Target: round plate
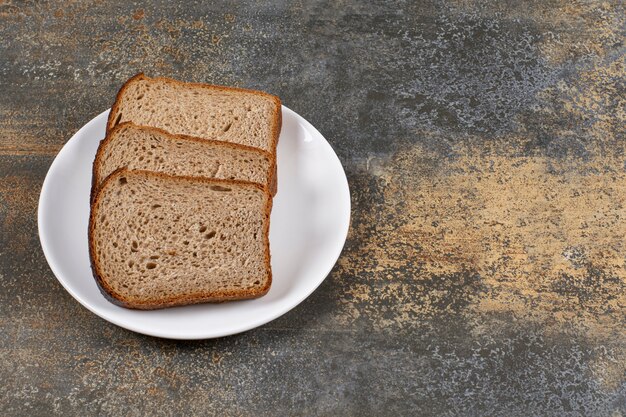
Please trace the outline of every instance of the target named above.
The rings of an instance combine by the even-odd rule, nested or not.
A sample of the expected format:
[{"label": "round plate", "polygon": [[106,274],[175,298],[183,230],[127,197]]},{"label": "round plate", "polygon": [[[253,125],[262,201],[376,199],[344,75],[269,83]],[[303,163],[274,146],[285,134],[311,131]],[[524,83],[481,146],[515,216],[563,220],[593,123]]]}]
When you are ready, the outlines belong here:
[{"label": "round plate", "polygon": [[87,235],[92,164],[99,142],[104,136],[108,111],[103,112],[80,129],[67,143],[54,160],[44,181],[40,197],[38,215],[39,234],[45,256],[54,274],[69,293],[84,306],[99,316],[119,326],[148,335],[177,339],[199,339],[219,337],[242,332],[264,324],[282,315],[300,303],[318,287],[333,267],[343,247],[348,232],[350,217],[350,198],[347,180],[339,159],[323,136],[310,123],[283,105],[283,124],[278,146],[278,192],[274,200],[270,229],[270,240],[273,281],[270,291],[260,299],[214,304],[204,304],[149,311],[130,310],[112,304],[102,296],[93,278],[89,262]]}]

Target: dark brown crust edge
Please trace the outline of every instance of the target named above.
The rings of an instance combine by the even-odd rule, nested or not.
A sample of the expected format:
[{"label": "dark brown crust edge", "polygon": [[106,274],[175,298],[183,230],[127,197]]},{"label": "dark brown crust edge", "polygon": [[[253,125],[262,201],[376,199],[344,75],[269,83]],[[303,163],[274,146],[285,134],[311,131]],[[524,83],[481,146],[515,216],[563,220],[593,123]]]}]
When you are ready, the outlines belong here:
[{"label": "dark brown crust edge", "polygon": [[276,107],[276,113],[274,117],[274,124],[272,129],[274,140],[273,146],[274,156],[274,180],[271,187],[271,191],[273,196],[277,195],[278,185],[277,156],[277,148],[280,135],[282,128],[282,104],[280,100],[277,96],[271,96],[274,98]]},{"label": "dark brown crust edge", "polygon": [[[106,135],[104,139],[100,141],[92,167],[92,181],[90,197],[90,202],[93,202],[98,189],[101,179],[98,173],[102,162],[101,160],[105,149],[119,131],[129,127],[141,129],[162,135],[169,139],[176,140],[190,141],[198,143],[207,143],[218,146],[227,147],[232,149],[243,150],[256,153],[268,157],[270,161],[270,166],[268,170],[268,184],[260,184],[273,190],[275,185],[276,159],[270,153],[259,148],[249,146],[236,143],[216,140],[205,139],[186,135],[172,134],[162,129],[148,126],[140,126],[130,122],[124,122],[117,125],[110,131]],[[275,195],[275,191],[272,191],[272,195]]]},{"label": "dark brown crust edge", "polygon": [[165,77],[148,77],[142,71],[126,81],[117,93],[115,100],[108,117],[106,128],[107,135],[116,126],[115,121],[120,103],[120,99],[128,87],[134,82],[140,80],[159,80],[171,83],[196,87],[207,88],[237,92],[242,92],[262,96],[273,101],[275,106],[274,111],[272,127],[272,142],[271,147],[274,161],[274,172],[270,188],[273,196],[277,193],[277,147],[280,134],[282,127],[282,104],[280,98],[274,95],[260,91],[235,87],[219,86],[206,83],[199,83],[185,82]]},{"label": "dark brown crust edge", "polygon": [[[91,206],[88,231],[88,238],[90,261],[92,272],[98,287],[107,300],[119,306],[132,309],[148,310],[202,303],[231,301],[257,298],[266,294],[270,289],[272,282],[271,257],[269,239],[270,217],[273,201],[268,189],[256,183],[238,180],[228,180],[183,176],[173,176],[161,173],[148,171],[133,171],[122,168],[115,171],[105,179]],[[111,182],[123,175],[129,175],[150,176],[171,179],[175,181],[184,181],[201,182],[211,184],[241,185],[256,188],[262,191],[266,197],[265,210],[265,224],[264,228],[265,240],[265,255],[267,278],[264,286],[256,289],[245,291],[219,291],[214,293],[198,294],[180,297],[171,297],[158,303],[134,303],[117,293],[107,285],[106,281],[100,272],[100,264],[97,258],[95,243],[93,239],[97,209],[102,193]]]}]

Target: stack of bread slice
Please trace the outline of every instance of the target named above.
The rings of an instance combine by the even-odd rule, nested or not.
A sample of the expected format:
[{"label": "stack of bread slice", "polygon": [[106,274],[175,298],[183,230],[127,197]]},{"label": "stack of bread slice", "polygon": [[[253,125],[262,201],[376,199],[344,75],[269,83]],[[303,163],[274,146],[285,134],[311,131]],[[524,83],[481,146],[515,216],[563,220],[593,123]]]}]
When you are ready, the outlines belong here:
[{"label": "stack of bread slice", "polygon": [[150,78],[140,74],[130,79],[120,90],[108,118],[106,137],[101,141],[93,165],[89,235],[89,249],[93,273],[102,293],[112,302],[129,308],[152,309],[206,302],[217,302],[259,297],[268,292],[272,280],[269,246],[269,220],[273,197],[277,189],[276,148],[281,126],[281,103],[277,97],[257,91],[181,82],[165,78]]}]

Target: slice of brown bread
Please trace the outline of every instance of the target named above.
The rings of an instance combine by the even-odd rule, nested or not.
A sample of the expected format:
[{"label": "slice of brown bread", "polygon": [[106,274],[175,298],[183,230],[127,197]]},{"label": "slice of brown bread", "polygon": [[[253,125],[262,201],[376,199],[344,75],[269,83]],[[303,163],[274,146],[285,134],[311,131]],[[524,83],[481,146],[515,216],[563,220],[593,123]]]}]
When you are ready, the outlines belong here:
[{"label": "slice of brown bread", "polygon": [[160,129],[137,126],[127,121],[114,128],[100,144],[93,165],[93,178],[92,197],[96,193],[102,182],[106,177],[119,168],[127,168],[133,170],[146,170],[165,173],[170,175],[242,180],[257,183],[269,188],[274,171],[274,160],[268,152],[242,145],[219,141],[211,141],[180,135],[172,135]]},{"label": "slice of brown bread", "polygon": [[106,178],[92,205],[89,228],[89,248],[92,267],[97,282],[104,295],[113,302],[124,307],[139,309],[153,309],[190,304],[254,298],[264,295],[271,285],[271,273],[269,243],[269,219],[272,201],[270,194],[261,185],[241,181],[171,176],[161,173],[121,169]]},{"label": "slice of brown bread", "polygon": [[274,156],[281,127],[281,103],[278,97],[258,91],[196,83],[187,83],[161,77],[151,78],[140,73],[127,81],[120,90],[108,118],[107,132],[121,122],[130,121],[138,125],[157,127],[174,134],[180,134],[207,139],[225,141],[255,147],[269,152]]}]

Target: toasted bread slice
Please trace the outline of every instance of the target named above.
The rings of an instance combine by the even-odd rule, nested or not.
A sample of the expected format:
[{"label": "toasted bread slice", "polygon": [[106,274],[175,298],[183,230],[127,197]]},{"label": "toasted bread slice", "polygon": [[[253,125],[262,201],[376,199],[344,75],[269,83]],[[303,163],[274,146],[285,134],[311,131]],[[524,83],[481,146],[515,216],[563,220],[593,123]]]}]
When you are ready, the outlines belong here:
[{"label": "toasted bread slice", "polygon": [[181,135],[172,135],[160,129],[137,126],[129,122],[124,122],[114,128],[100,144],[93,165],[93,183],[92,198],[96,193],[104,179],[117,169],[124,168],[132,170],[147,170],[173,175],[238,180],[258,183],[265,187],[271,188],[271,180],[274,173],[274,159],[269,153],[255,148],[226,142],[205,140]]},{"label": "toasted bread slice", "polygon": [[137,125],[157,127],[173,134],[179,134],[213,140],[220,140],[255,147],[275,155],[282,122],[281,103],[278,97],[258,91],[196,83],[186,83],[163,77],[151,78],[140,73],[127,81],[120,90],[108,118],[107,131],[111,130],[118,124],[125,121],[131,121]]},{"label": "toasted bread slice", "polygon": [[106,178],[92,203],[89,227],[89,249],[93,273],[103,294],[115,304],[136,309],[153,309],[197,303],[246,299],[262,296],[269,290],[272,280],[269,245],[269,222],[272,200],[268,190],[258,184],[240,181],[171,176],[161,173],[121,169]]}]

